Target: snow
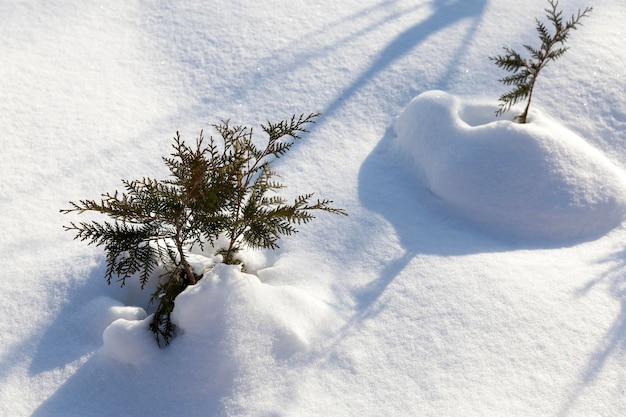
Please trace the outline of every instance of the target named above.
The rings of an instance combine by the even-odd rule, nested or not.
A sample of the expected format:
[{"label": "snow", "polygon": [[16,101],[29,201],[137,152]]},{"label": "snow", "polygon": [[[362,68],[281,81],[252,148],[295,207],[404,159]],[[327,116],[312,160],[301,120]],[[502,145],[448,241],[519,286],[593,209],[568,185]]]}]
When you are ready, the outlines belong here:
[{"label": "snow", "polygon": [[252,341],[258,354],[262,352],[279,360],[287,359],[297,353],[309,350],[310,334],[324,333],[326,328],[322,324],[329,309],[325,304],[304,292],[289,286],[277,286],[262,283],[257,276],[241,273],[238,266],[217,265],[199,284],[188,288],[176,298],[177,307],[173,314],[172,321],[184,333],[182,337],[199,346],[206,346],[215,335],[216,331],[225,333],[218,338],[228,342],[234,342],[234,346],[228,346],[227,352],[237,352],[238,346],[246,345],[245,341],[237,340],[243,337]]},{"label": "snow", "polygon": [[[626,5],[616,0],[599,0],[582,28],[571,35],[569,52],[541,73],[528,126],[511,123],[512,112],[496,120],[497,98],[507,88],[496,81],[504,75],[487,57],[535,41],[534,18],[542,16],[545,0],[519,3],[483,0],[299,1],[180,1],[175,3],[113,0],[105,3],[26,0],[0,3],[0,120],[3,132],[0,172],[0,262],[2,266],[0,285],[0,415],[15,416],[417,416],[618,416],[626,414],[624,167],[626,163],[626,79],[623,26]],[[223,265],[210,253],[193,252],[192,265],[207,276],[178,296],[174,317],[180,332],[168,347],[159,349],[148,329],[150,294],[131,279],[124,288],[105,286],[103,250],[74,240],[61,226],[72,220],[58,212],[70,202],[122,188],[120,180],[167,175],[160,158],[170,152],[170,139],[178,129],[188,141],[222,119],[252,126],[318,110],[324,116],[277,166],[288,198],[307,191],[333,200],[351,216],[320,215],[272,252],[246,252],[246,273]],[[561,1],[566,16],[588,4]]]},{"label": "snow", "polygon": [[472,101],[465,101],[441,91],[430,91],[421,94],[410,102],[394,124],[399,155],[410,157],[409,170],[419,173],[428,190],[456,209],[459,213],[495,235],[517,240],[552,241],[560,243],[578,239],[594,239],[620,225],[626,210],[626,175],[600,152],[575,133],[536,110],[530,114],[528,123],[522,124],[496,118],[491,104]]},{"label": "snow", "polygon": [[137,365],[151,362],[156,356],[157,348],[154,344],[154,338],[149,329],[150,318],[146,318],[142,320],[131,320],[120,318],[110,324],[104,331],[102,336],[103,344],[101,351],[104,356],[115,360],[121,363],[133,364]]}]

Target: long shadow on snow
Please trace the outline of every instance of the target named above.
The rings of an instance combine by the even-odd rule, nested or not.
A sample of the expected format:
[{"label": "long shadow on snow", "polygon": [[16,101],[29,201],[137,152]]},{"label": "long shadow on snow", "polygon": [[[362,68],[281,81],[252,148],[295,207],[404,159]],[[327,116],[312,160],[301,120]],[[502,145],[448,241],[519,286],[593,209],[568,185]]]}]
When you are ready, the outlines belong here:
[{"label": "long shadow on snow", "polygon": [[[356,296],[361,313],[378,298],[386,288],[417,254],[431,254],[444,257],[480,253],[520,250],[563,248],[601,237],[604,231],[597,236],[587,236],[561,241],[524,241],[504,240],[467,220],[460,213],[430,192],[419,180],[393,148],[394,133],[392,128],[388,128],[386,134],[362,164],[359,174],[359,198],[363,207],[379,214],[392,225],[403,249],[404,253],[385,267],[378,278],[359,290]],[[626,327],[626,312],[625,319],[622,325]],[[622,257],[626,258],[626,250]]]},{"label": "long shadow on snow", "polygon": [[[393,225],[405,250],[404,254],[385,267],[379,278],[358,291],[356,295],[359,310],[362,314],[382,293],[389,284],[406,266],[417,253],[433,252],[442,255],[449,255],[496,250],[503,250],[497,243],[487,239],[482,244],[474,240],[468,242],[467,235],[454,230],[467,230],[468,226],[453,216],[445,216],[446,208],[427,190],[399,169],[399,165],[389,150],[393,132],[389,128],[384,137],[362,165],[359,174],[359,197],[363,206],[382,215]],[[402,32],[383,49],[368,69],[356,78],[323,112],[326,118],[339,110],[347,100],[353,96],[393,63],[408,54],[435,34],[466,19],[474,20],[452,54],[448,53],[451,63],[432,88],[445,89],[476,31],[487,4],[488,0],[434,0],[430,3],[433,10],[431,15]]]},{"label": "long shadow on snow", "polygon": [[[605,334],[592,356],[588,360],[586,366],[581,372],[578,383],[569,395],[569,399],[560,412],[559,416],[566,417],[587,387],[592,385],[600,376],[608,359],[617,354],[623,356],[626,352],[626,247],[601,262],[612,264],[611,268],[602,276],[589,282],[586,286],[580,289],[579,295],[583,296],[594,287],[602,283],[608,284],[608,290],[613,298],[620,302],[620,310],[612,324]],[[623,387],[615,387],[615,397],[623,396]]]},{"label": "long shadow on snow", "polygon": [[425,188],[402,164],[392,148],[393,131],[390,127],[383,138],[362,164],[359,174],[359,198],[363,207],[379,214],[393,226],[404,253],[385,267],[378,278],[359,290],[357,298],[361,311],[375,301],[395,278],[417,254],[431,254],[439,256],[455,256],[475,253],[507,251],[512,249],[511,245],[493,239],[484,235],[449,209],[444,203]]},{"label": "long shadow on snow", "polygon": [[[88,330],[81,321],[82,306],[100,295],[105,295],[106,289],[98,288],[98,285],[106,287],[102,278],[104,271],[103,266],[94,269],[87,280],[68,280],[67,286],[50,288],[45,292],[49,294],[59,293],[63,294],[64,303],[55,317],[54,321],[46,325],[46,329],[42,334],[38,332],[23,340],[0,359],[0,378],[11,369],[12,365],[22,360],[26,353],[30,358],[29,373],[32,376],[54,369],[62,368],[94,350],[99,343],[88,336]],[[40,279],[43,283],[48,281],[44,275]],[[96,279],[97,274],[100,279]]]},{"label": "long shadow on snow", "polygon": [[[196,56],[198,50],[203,50],[203,46],[197,44],[197,38],[192,42],[185,39],[186,31],[179,28],[197,27],[197,22],[187,20],[186,13],[177,13],[175,4],[164,2],[161,8],[168,11],[158,18],[156,28],[149,29],[159,38],[165,33],[168,37],[164,41],[167,45],[172,43],[171,36],[176,36],[175,44],[195,44],[195,50],[176,49],[174,59],[179,62],[186,63],[188,67],[188,74],[192,84],[191,89],[199,93],[199,101],[193,105],[192,113],[203,113],[207,105],[213,102],[216,88],[221,96],[233,102],[246,101],[251,91],[257,91],[265,86],[277,82],[295,72],[301,67],[310,66],[312,62],[329,54],[341,54],[340,49],[349,47],[352,41],[391,24],[404,15],[424,7],[421,3],[396,11],[391,6],[399,0],[383,0],[373,5],[362,7],[346,18],[341,17],[303,35],[286,46],[282,46],[265,56],[258,56],[252,65],[241,65],[245,68],[230,79],[239,80],[237,85],[214,85],[215,80],[206,81],[210,74],[206,70],[203,59]],[[337,33],[348,32],[327,44],[314,44],[309,41],[320,36],[327,36],[328,32]],[[381,17],[355,31],[350,31],[348,26],[364,19],[371,19],[371,14],[384,13]],[[207,51],[216,51],[213,41],[207,38],[204,47]],[[177,28],[172,31],[162,31],[163,25]],[[208,92],[205,86],[208,83],[214,86]],[[199,32],[194,32],[193,36],[199,36]],[[219,55],[224,52],[218,49]],[[247,53],[255,54],[255,50]],[[304,50],[301,45],[307,45]]]},{"label": "long shadow on snow", "polygon": [[[102,343],[101,334],[90,327],[89,319],[102,312],[95,303],[99,297],[108,297],[128,305],[128,289],[121,289],[114,283],[108,287],[104,278],[106,265],[103,259],[90,273],[86,280],[76,279],[68,287],[60,290],[64,293],[64,305],[38,341],[35,353],[29,368],[29,374],[34,375],[51,370],[61,368],[75,361],[98,348]],[[145,308],[147,305],[139,305]]]},{"label": "long shadow on snow", "polygon": [[[220,344],[226,336],[217,328],[211,336],[209,344],[187,343],[175,343],[157,352],[157,357],[148,364],[128,365],[108,359],[100,353],[102,329],[92,329],[89,322],[93,315],[103,314],[108,305],[97,304],[98,297],[104,296],[119,301],[124,305],[137,305],[146,309],[150,290],[141,291],[129,281],[126,287],[121,288],[113,283],[109,288],[104,280],[105,266],[104,261],[91,271],[89,278],[80,284],[66,290],[67,302],[39,341],[29,371],[33,375],[74,366],[79,369],[60,386],[56,392],[39,406],[32,416],[36,417],[69,415],[84,416],[148,415],[155,416],[169,416],[180,415],[181,409],[186,416],[224,416],[223,400],[234,390],[234,381],[238,374],[237,366]],[[175,388],[171,383],[189,384]]]},{"label": "long shadow on snow", "polygon": [[[472,19],[473,23],[468,31],[462,39],[450,59],[451,64],[446,72],[439,77],[436,88],[445,88],[456,68],[456,64],[466,49],[476,31],[487,4],[487,0],[433,0],[431,4],[434,11],[429,17],[417,23],[401,33],[395,38],[380,52],[375,60],[366,71],[353,81],[349,87],[343,90],[337,99],[322,113],[327,117],[335,113],[343,104],[347,100],[353,96],[369,82],[393,63],[408,54],[434,34],[448,27],[455,25],[465,19]],[[445,50],[442,54],[442,60],[447,54]]]},{"label": "long shadow on snow", "polygon": [[[207,352],[214,352],[218,349],[214,346],[182,346],[174,344],[162,350],[154,361],[146,365],[128,365],[112,361],[104,357],[98,352],[86,362],[50,397],[37,408],[31,417],[66,416],[84,416],[97,417],[120,416],[144,416],[165,417],[182,415],[190,417],[218,416],[226,415],[223,400],[234,388],[234,378],[237,372],[236,367],[228,357],[207,357]],[[219,344],[221,338],[217,334],[214,344]]]}]

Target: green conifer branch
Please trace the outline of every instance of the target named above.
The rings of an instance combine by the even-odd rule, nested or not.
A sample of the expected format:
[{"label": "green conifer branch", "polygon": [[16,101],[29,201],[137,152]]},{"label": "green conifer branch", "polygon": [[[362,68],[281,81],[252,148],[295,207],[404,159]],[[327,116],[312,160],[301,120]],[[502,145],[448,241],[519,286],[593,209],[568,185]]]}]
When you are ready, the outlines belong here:
[{"label": "green conifer branch", "polygon": [[542,70],[548,63],[561,57],[568,49],[564,45],[569,36],[570,30],[576,30],[578,26],[583,24],[579,21],[588,15],[594,8],[588,7],[572,16],[570,20],[563,22],[562,11],[558,10],[558,0],[548,0],[550,7],[545,9],[547,19],[551,24],[553,30],[551,34],[545,24],[536,19],[536,30],[541,44],[538,48],[527,45],[523,45],[531,57],[524,59],[521,54],[510,48],[503,48],[506,54],[489,57],[499,67],[514,74],[498,80],[505,85],[514,85],[514,89],[501,95],[499,99],[500,106],[495,115],[499,116],[510,110],[512,106],[523,100],[527,100],[524,111],[514,119],[520,123],[526,123],[529,109],[538,76]]},{"label": "green conifer branch", "polygon": [[187,260],[187,250],[195,245],[215,244],[219,236],[226,235],[230,241],[226,247],[216,248],[226,264],[236,264],[240,262],[237,256],[243,246],[264,249],[277,249],[279,237],[297,233],[296,225],[307,223],[314,218],[312,211],[319,210],[347,216],[344,210],[332,207],[330,200],[319,200],[315,203],[310,202],[313,194],[299,195],[291,205],[275,193],[285,187],[275,179],[279,176],[272,169],[273,160],[286,154],[319,114],[312,113],[276,123],[269,122],[261,128],[267,135],[266,144],[260,147],[253,143],[253,129],[242,126],[231,126],[227,120],[214,126],[221,138],[221,150],[212,136],[206,143],[202,130],[194,146],[187,145],[177,131],[174,139],[172,155],[161,158],[171,174],[165,181],[148,178],[131,181],[123,180],[124,192],[103,193],[100,200],[81,200],[77,203],[70,202],[70,208],[61,210],[64,214],[94,212],[106,215],[112,221],[71,223],[64,228],[75,233],[75,238],[99,246],[105,246],[107,266],[105,276],[108,285],[115,274],[123,287],[127,279],[138,274],[142,289],[159,266],[165,270],[150,301],[158,304],[150,326],[159,345],[168,344],[176,331],[170,319],[176,297],[186,286],[195,284],[198,279]]}]

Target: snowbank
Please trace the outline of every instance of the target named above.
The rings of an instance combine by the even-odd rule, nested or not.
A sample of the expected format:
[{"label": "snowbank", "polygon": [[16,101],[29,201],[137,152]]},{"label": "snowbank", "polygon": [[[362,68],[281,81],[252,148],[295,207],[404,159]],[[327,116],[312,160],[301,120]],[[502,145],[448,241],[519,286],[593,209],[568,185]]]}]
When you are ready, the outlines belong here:
[{"label": "snowbank", "polygon": [[[461,118],[477,129],[501,129],[492,116],[502,71],[486,58],[508,43],[512,47],[535,39],[534,17],[540,17],[547,1],[514,2],[481,0],[251,1],[136,1],[0,1],[3,64],[0,68],[0,117],[5,134],[2,150],[0,278],[0,416],[33,417],[84,416],[94,417],[391,416],[490,417],[513,416],[626,416],[626,291],[626,227],[597,240],[552,250],[514,250],[469,228],[455,229],[461,218],[433,212],[448,204],[463,215],[469,208],[430,198],[426,188],[395,167],[386,128],[417,92],[438,88],[460,96],[481,93],[495,97],[488,107],[460,102]],[[315,191],[338,200],[351,217],[321,216],[260,263],[276,266],[258,272],[261,283],[232,271],[198,284],[198,296],[181,303],[182,310],[202,301],[222,302],[227,309],[209,307],[192,323],[166,348],[158,350],[150,332],[141,326],[141,311],[122,306],[144,306],[152,291],[139,292],[136,280],[105,287],[104,250],[74,240],[61,226],[71,220],[57,212],[69,202],[121,188],[119,180],[168,175],[159,157],[169,155],[172,134],[179,129],[190,141],[209,123],[225,119],[249,126],[307,111],[321,111],[325,116],[279,165],[290,192]],[[626,1],[602,0],[582,30],[569,41],[572,48],[542,79],[542,106],[593,145],[626,166],[626,49],[623,44]],[[405,114],[404,125],[437,135],[409,138],[421,142],[421,171],[435,154],[452,156],[436,142],[462,142],[472,129],[454,115],[434,111],[430,126]],[[142,345],[153,360],[138,367],[130,349],[124,364],[101,353],[103,331],[117,319],[126,319],[108,329],[106,346],[117,351]],[[456,177],[466,176],[474,168],[465,157],[458,166],[442,165]],[[486,148],[497,155],[504,143],[500,137],[492,149],[485,143],[478,156],[485,167]],[[566,2],[563,14],[572,13],[582,2]],[[454,143],[455,151],[468,153],[468,146]],[[413,159],[409,167],[411,175],[419,168]],[[247,272],[260,269],[246,260]],[[519,215],[519,202],[509,215]],[[541,120],[537,113],[529,130]],[[400,149],[415,150],[412,142]]]},{"label": "snowbank", "polygon": [[77,315],[82,327],[86,330],[89,335],[95,339],[101,338],[104,330],[112,323],[119,319],[134,320],[141,320],[146,317],[146,313],[144,309],[140,307],[127,306],[119,301],[107,296],[99,296],[87,303],[81,310],[81,314]]},{"label": "snowbank", "polygon": [[[231,343],[227,350],[234,365],[237,361],[237,356],[253,350],[274,360],[286,359],[296,353],[306,351],[309,345],[309,336],[315,332],[329,309],[324,303],[293,287],[271,285],[262,283],[256,275],[242,273],[239,266],[229,266],[219,263],[195,285],[189,287],[176,298],[172,320],[177,327],[178,338],[172,343],[190,345],[213,346],[218,350]],[[107,357],[120,362],[138,365],[152,361],[158,353],[153,335],[148,329],[152,316],[137,319],[118,318],[104,330],[102,352]],[[219,357],[221,352],[204,352],[209,356]],[[201,256],[195,255],[196,263]],[[222,341],[216,347],[215,341]]]},{"label": "snowbank", "polygon": [[441,91],[428,91],[414,98],[394,123],[396,150],[410,161],[410,166],[429,190],[448,204],[455,211],[492,235],[517,241],[540,241],[561,242],[598,237],[622,223],[626,208],[626,183],[624,173],[609,161],[606,157],[576,134],[537,111],[532,112],[527,125],[495,118],[493,105],[460,99]]},{"label": "snowbank", "polygon": [[138,365],[151,362],[159,352],[154,337],[150,331],[149,326],[152,316],[149,317],[142,320],[130,320],[122,318],[118,319],[109,325],[105,330],[103,334],[103,345],[101,351],[104,355],[119,362]]}]

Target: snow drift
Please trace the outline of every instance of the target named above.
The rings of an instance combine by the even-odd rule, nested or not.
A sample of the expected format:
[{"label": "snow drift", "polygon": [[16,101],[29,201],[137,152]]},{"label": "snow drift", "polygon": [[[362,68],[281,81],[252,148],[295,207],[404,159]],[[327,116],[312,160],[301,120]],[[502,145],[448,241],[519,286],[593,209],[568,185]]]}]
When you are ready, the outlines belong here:
[{"label": "snow drift", "polygon": [[626,206],[626,183],[624,173],[603,155],[575,133],[536,111],[531,111],[528,124],[520,124],[507,120],[496,120],[493,105],[461,99],[441,91],[428,91],[414,98],[394,123],[396,150],[409,160],[411,167],[429,190],[444,201],[454,210],[490,234],[517,241],[549,241],[553,243],[589,239],[600,236],[620,224],[623,220]]},{"label": "snow drift", "polygon": [[[206,272],[204,277],[196,284],[185,289],[176,299],[176,307],[172,315],[172,321],[177,327],[178,336],[173,343],[178,344],[203,346],[204,351],[216,341],[226,344],[228,354],[235,367],[237,356],[255,350],[257,355],[264,353],[275,360],[281,360],[308,349],[310,336],[316,334],[327,313],[328,307],[322,302],[292,287],[270,285],[261,282],[257,276],[240,272],[240,266],[218,264]],[[111,323],[104,331],[102,352],[106,357],[120,362],[138,365],[153,361],[158,354],[154,337],[148,329],[152,316],[144,317],[121,317]],[[209,356],[217,357],[219,352],[209,352]],[[271,268],[263,276],[271,278]],[[202,257],[197,255],[193,258],[197,263]]]},{"label": "snow drift", "polygon": [[[434,211],[449,206],[463,215],[468,208],[430,197],[423,184],[406,179],[417,170],[416,163],[400,167],[387,127],[418,92],[439,89],[461,96],[493,93],[503,72],[487,59],[505,43],[517,44],[535,36],[534,23],[547,1],[514,2],[481,0],[315,1],[106,1],[0,1],[3,64],[0,68],[0,119],[5,132],[0,167],[1,243],[0,416],[275,417],[429,416],[448,417],[548,416],[553,417],[626,416],[626,280],[626,227],[618,228],[600,239],[550,250],[522,250],[477,231],[462,217]],[[321,111],[325,116],[294,149],[295,157],[280,160],[280,170],[294,194],[301,188],[337,197],[351,217],[322,216],[268,256],[262,270],[246,265],[262,281],[222,278],[200,282],[199,294],[177,304],[181,309],[201,307],[202,300],[226,304],[191,324],[182,319],[183,332],[167,348],[158,349],[150,331],[140,328],[144,300],[152,291],[104,284],[104,251],[74,240],[61,226],[68,220],[57,211],[78,198],[98,198],[101,191],[119,188],[119,179],[166,175],[159,157],[169,155],[171,137],[176,130],[193,140],[201,128],[222,119],[253,126],[302,111]],[[626,168],[626,50],[623,43],[626,1],[603,0],[570,43],[572,50],[542,79],[542,104],[551,115]],[[462,99],[458,127],[441,123],[429,129],[438,134],[422,152],[425,165],[439,142],[460,141],[474,128],[494,122],[495,98],[488,108]],[[463,166],[446,168],[461,178],[472,166],[465,158]],[[104,328],[125,318],[107,331],[107,353],[102,350]],[[423,131],[426,125],[407,116],[406,123]],[[566,2],[564,16],[579,6]],[[466,153],[468,144],[454,143],[455,149]],[[137,364],[145,355],[155,355],[147,363]],[[528,130],[541,121],[536,113]],[[442,135],[461,129],[463,136]],[[133,349],[144,346],[141,359]],[[492,150],[504,145],[500,137]]]}]

